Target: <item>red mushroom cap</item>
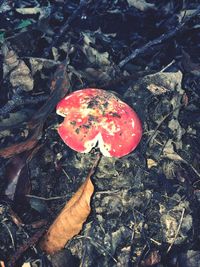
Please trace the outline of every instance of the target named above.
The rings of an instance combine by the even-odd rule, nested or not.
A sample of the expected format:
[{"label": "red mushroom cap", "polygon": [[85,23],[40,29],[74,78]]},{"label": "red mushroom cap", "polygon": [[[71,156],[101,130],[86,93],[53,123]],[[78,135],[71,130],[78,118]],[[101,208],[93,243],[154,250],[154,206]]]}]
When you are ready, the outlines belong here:
[{"label": "red mushroom cap", "polygon": [[60,101],[57,106],[57,113],[65,118],[62,124],[59,125],[58,130],[59,135],[67,145],[78,152],[87,153],[97,144],[102,154],[109,157],[121,157],[128,154],[135,149],[140,141],[142,134],[142,128],[141,123],[137,115],[133,109],[123,102],[113,94],[104,90],[88,88],[73,92]]}]

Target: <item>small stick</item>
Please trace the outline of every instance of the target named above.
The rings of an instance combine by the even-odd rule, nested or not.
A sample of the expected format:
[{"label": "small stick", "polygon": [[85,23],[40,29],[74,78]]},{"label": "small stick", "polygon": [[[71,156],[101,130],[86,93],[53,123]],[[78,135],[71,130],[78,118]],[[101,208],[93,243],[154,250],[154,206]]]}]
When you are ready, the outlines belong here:
[{"label": "small stick", "polygon": [[169,32],[167,33],[165,33],[160,36],[152,41],[150,41],[141,47],[137,49],[136,49],[128,56],[119,63],[119,67],[121,68],[125,65],[131,60],[135,58],[139,55],[144,53],[150,49],[151,47],[162,43],[170,38],[175,36],[185,25],[186,23],[200,13],[200,7],[198,7],[196,11],[190,16],[186,17],[183,21]]},{"label": "small stick", "polygon": [[3,116],[7,115],[9,113],[16,108],[23,105],[34,104],[35,104],[46,101],[48,98],[48,96],[39,96],[33,97],[29,96],[29,98],[25,99],[25,98],[17,94],[14,94],[12,98],[1,108],[0,109],[0,115]]}]

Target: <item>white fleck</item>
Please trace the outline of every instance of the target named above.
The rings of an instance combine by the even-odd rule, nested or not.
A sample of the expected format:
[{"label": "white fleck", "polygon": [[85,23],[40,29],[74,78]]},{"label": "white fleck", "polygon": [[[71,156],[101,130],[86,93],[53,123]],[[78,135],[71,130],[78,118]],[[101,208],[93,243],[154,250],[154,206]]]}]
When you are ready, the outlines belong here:
[{"label": "white fleck", "polygon": [[133,119],[131,119],[132,127],[133,129],[135,127],[135,123]]},{"label": "white fleck", "polygon": [[72,95],[74,94],[69,94],[71,95],[67,95],[64,99],[66,100],[74,96]]}]

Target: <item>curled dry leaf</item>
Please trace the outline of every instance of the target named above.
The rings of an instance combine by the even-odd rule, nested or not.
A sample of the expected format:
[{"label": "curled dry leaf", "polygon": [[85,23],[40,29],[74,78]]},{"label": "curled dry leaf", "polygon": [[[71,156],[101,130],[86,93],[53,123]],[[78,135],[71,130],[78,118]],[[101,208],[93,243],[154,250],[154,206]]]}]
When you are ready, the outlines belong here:
[{"label": "curled dry leaf", "polygon": [[97,165],[99,161],[99,157],[98,157],[93,167],[84,183],[82,185],[61,211],[61,212],[50,227],[40,244],[40,247],[49,254],[52,254],[62,249],[69,240],[79,233],[82,228],[83,224],[86,220],[89,214],[91,209],[90,204],[91,197],[94,191],[94,187],[90,178],[94,171],[94,169]]},{"label": "curled dry leaf", "polygon": [[32,75],[30,70],[23,60],[19,59],[17,55],[14,50],[10,49],[5,43],[2,50],[2,52],[4,56],[4,62],[3,69],[4,77],[9,74],[10,83],[11,83],[13,87],[19,87],[26,91],[29,91],[33,90],[34,82]]}]

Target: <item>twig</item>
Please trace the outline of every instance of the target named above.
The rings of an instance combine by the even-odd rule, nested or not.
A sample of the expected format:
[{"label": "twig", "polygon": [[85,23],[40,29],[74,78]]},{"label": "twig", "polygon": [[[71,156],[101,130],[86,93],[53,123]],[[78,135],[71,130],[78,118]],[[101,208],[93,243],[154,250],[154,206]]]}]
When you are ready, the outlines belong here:
[{"label": "twig", "polygon": [[58,65],[62,63],[61,61],[53,60],[54,59],[49,59],[37,57],[30,57],[26,56],[24,57],[20,57],[23,59],[36,60],[43,63],[49,63],[54,65]]},{"label": "twig", "polygon": [[65,196],[67,195],[63,196],[65,195],[61,196],[58,196],[47,198],[34,195],[28,194],[24,195],[29,198],[39,199],[42,200],[46,201],[59,200],[67,197]]},{"label": "twig", "polygon": [[172,114],[177,110],[184,106],[184,104],[182,104],[180,105],[175,108],[170,112],[163,117],[163,118],[160,122],[155,129],[153,133],[148,139],[146,143],[146,147],[155,136],[158,130],[165,120]]},{"label": "twig", "polygon": [[144,45],[140,48],[136,49],[128,56],[119,63],[119,67],[121,68],[131,60],[135,58],[140,54],[144,53],[150,49],[153,46],[160,44],[165,41],[174,36],[184,27],[186,23],[200,13],[200,7],[198,7],[196,11],[190,16],[186,17],[183,21],[170,31],[170,32],[162,34],[162,35],[152,41],[150,41]]},{"label": "twig", "polygon": [[180,154],[176,154],[180,157],[180,160],[191,168],[200,179],[200,173],[192,166],[194,165],[192,165],[184,159],[183,158],[178,155]]},{"label": "twig", "polygon": [[168,68],[175,63],[175,60],[172,60],[167,66],[163,67],[164,68],[159,71],[162,72],[163,72]]},{"label": "twig", "polygon": [[91,244],[97,248],[98,248],[102,249],[105,253],[111,257],[115,263],[118,263],[117,259],[113,257],[111,253],[102,245],[96,241],[93,241],[93,239],[91,237],[78,235],[79,236],[77,236],[73,239],[86,239],[90,240]]},{"label": "twig", "polygon": [[47,100],[48,96],[38,96],[34,97],[30,96],[29,97],[25,99],[20,93],[22,93],[23,90],[20,88],[19,87],[13,95],[11,99],[1,108],[0,109],[0,117],[1,115],[3,116],[7,115],[7,114],[19,106],[23,105],[32,104],[36,104],[43,101]]},{"label": "twig", "polygon": [[167,251],[168,254],[174,244],[176,240],[180,230],[182,223],[185,211],[185,208],[183,208],[181,215],[180,221],[178,227],[174,238],[172,242],[168,248]]},{"label": "twig", "polygon": [[10,236],[11,242],[14,249],[15,249],[15,244],[13,236],[11,231],[7,225],[5,224],[7,223],[2,222],[1,223],[7,230]]}]

